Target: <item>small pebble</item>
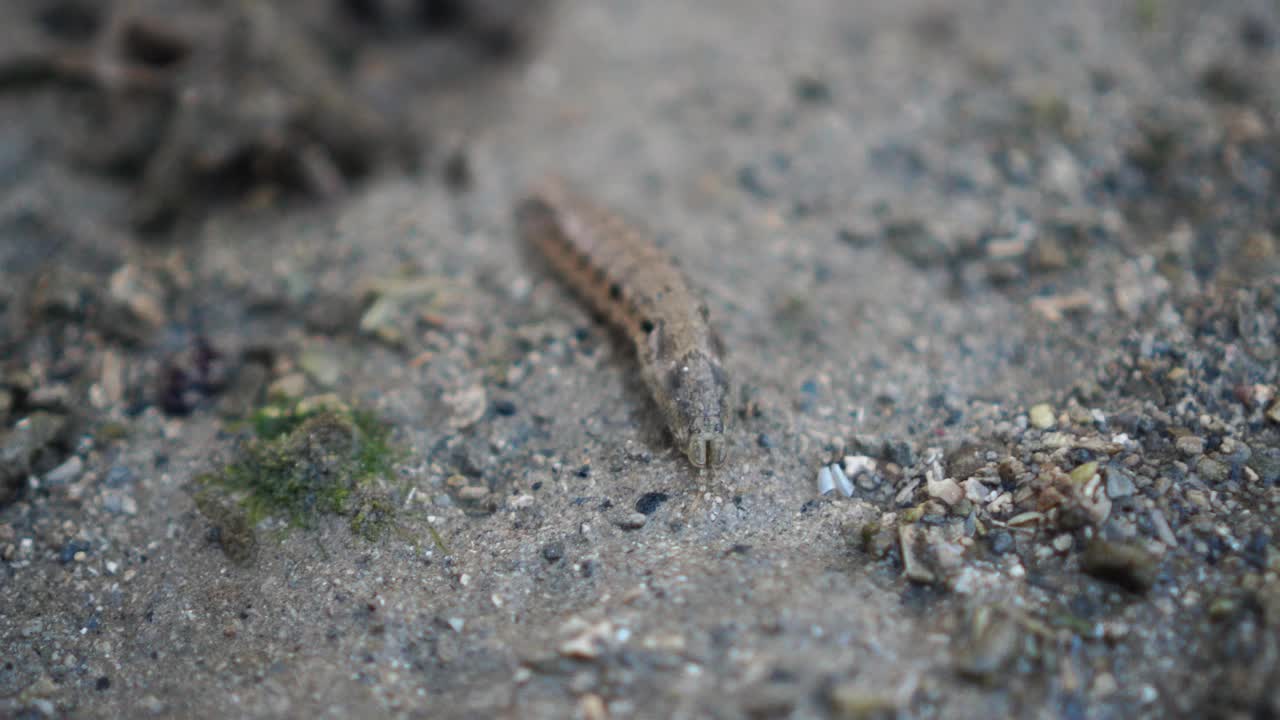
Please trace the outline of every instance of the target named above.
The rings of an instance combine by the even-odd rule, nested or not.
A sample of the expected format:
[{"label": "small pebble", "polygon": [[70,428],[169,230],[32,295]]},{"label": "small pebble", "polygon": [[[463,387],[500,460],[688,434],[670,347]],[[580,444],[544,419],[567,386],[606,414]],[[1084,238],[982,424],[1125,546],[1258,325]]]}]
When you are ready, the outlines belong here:
[{"label": "small pebble", "polygon": [[964,498],[965,492],[954,479],[949,478],[945,478],[941,480],[927,480],[927,491],[930,496],[940,500],[950,506],[954,506]]},{"label": "small pebble", "polygon": [[75,481],[79,476],[83,468],[83,461],[77,456],[73,456],[46,474],[44,479],[46,483],[53,485],[64,485]]},{"label": "small pebble", "polygon": [[636,502],[634,507],[636,512],[645,515],[651,515],[656,512],[661,505],[670,498],[666,493],[658,492],[650,492],[642,495]]},{"label": "small pebble", "polygon": [[326,388],[335,387],[342,377],[342,365],[336,356],[323,350],[309,350],[302,353],[298,359],[298,364],[304,373],[320,386]]},{"label": "small pebble", "polygon": [[987,536],[988,545],[993,553],[1000,555],[1006,554],[1014,550],[1015,544],[1014,539],[1012,534],[1003,530],[998,530],[991,533]]},{"label": "small pebble", "polygon": [[1115,463],[1110,463],[1106,469],[1106,491],[1109,498],[1114,499],[1129,497],[1136,493],[1136,488],[1131,473],[1121,466]]},{"label": "small pebble", "polygon": [[1216,484],[1224,482],[1229,477],[1230,469],[1226,464],[1208,457],[1202,457],[1198,462],[1196,466],[1198,472],[1203,479],[1211,483]]},{"label": "small pebble", "polygon": [[633,512],[622,517],[617,523],[619,527],[625,530],[636,530],[644,527],[648,520],[648,516],[639,512]]},{"label": "small pebble", "polygon": [[486,497],[489,491],[486,487],[480,486],[468,486],[463,488],[457,493],[460,500],[471,502],[478,501]]},{"label": "small pebble", "polygon": [[1205,442],[1202,437],[1191,435],[1183,435],[1177,439],[1175,444],[1178,451],[1185,456],[1190,457],[1203,454],[1204,450]]},{"label": "small pebble", "polygon": [[443,394],[443,401],[450,411],[448,423],[453,429],[458,430],[469,427],[481,419],[488,404],[484,385],[474,385]]},{"label": "small pebble", "polygon": [[863,684],[849,680],[845,680],[828,687],[824,693],[825,703],[837,718],[860,718],[893,717],[900,711],[894,698],[886,692],[867,687]]},{"label": "small pebble", "polygon": [[291,373],[283,376],[274,381],[268,386],[267,393],[269,397],[278,398],[300,398],[306,393],[307,382],[306,377],[303,373]]},{"label": "small pebble", "polygon": [[1280,400],[1278,400],[1269,407],[1265,414],[1268,420],[1276,424],[1280,424]]},{"label": "small pebble", "polygon": [[82,561],[86,556],[86,552],[90,549],[90,545],[84,541],[69,541],[61,550],[59,554],[59,561],[63,564],[68,564],[74,561]]},{"label": "small pebble", "polygon": [[1050,429],[1056,424],[1056,420],[1053,409],[1048,403],[1042,403],[1032,407],[1029,412],[1029,419],[1032,425],[1037,428],[1043,430]]},{"label": "small pebble", "polygon": [[564,545],[560,542],[552,542],[543,546],[541,550],[542,557],[549,563],[555,563],[564,557]]},{"label": "small pebble", "polygon": [[774,447],[774,443],[771,437],[768,434],[762,433],[757,436],[757,444],[764,449],[771,449]]},{"label": "small pebble", "polygon": [[865,455],[851,455],[844,458],[844,471],[851,478],[859,478],[859,476],[868,475],[875,476],[877,469],[877,463],[875,459]]}]

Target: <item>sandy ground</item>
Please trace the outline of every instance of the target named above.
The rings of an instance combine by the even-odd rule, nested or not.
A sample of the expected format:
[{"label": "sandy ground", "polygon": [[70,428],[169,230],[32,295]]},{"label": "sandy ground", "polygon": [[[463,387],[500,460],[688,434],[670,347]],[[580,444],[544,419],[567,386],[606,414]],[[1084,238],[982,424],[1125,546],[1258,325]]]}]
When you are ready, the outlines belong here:
[{"label": "sandy ground", "polygon": [[[164,328],[144,344],[117,343],[71,326],[37,340],[10,333],[11,358],[126,430],[123,440],[88,431],[0,512],[0,713],[21,717],[1045,717],[1268,716],[1280,711],[1277,451],[1277,161],[1280,144],[1280,6],[1267,2],[909,2],[620,1],[563,3],[536,58],[457,110],[449,142],[464,149],[471,185],[452,191],[435,175],[384,178],[324,207],[240,206],[216,213],[173,246],[140,245],[122,232],[69,232],[118,212],[119,200],[95,181],[28,157],[17,139],[3,146],[5,305],[12,328],[30,290],[16,281],[78,252],[82,268],[168,268]],[[356,538],[340,516],[287,532],[268,520],[251,563],[230,562],[193,501],[193,478],[234,454],[237,435],[209,405],[181,418],[131,404],[110,377],[149,377],[197,331],[229,357],[263,346],[276,351],[272,374],[377,410],[405,450],[394,485],[397,529],[376,543]],[[547,172],[560,173],[651,230],[705,294],[727,344],[740,404],[729,464],[699,474],[671,447],[630,350],[517,246],[510,210],[528,185]],[[360,328],[340,311],[377,281],[414,285],[388,328]],[[875,460],[850,497],[817,494],[818,468],[849,456]],[[1088,547],[1105,538],[1143,553],[1120,569],[1088,559]],[[84,382],[67,381],[55,368],[77,346]],[[43,110],[5,102],[4,117]],[[63,231],[78,239],[36,244]]]}]

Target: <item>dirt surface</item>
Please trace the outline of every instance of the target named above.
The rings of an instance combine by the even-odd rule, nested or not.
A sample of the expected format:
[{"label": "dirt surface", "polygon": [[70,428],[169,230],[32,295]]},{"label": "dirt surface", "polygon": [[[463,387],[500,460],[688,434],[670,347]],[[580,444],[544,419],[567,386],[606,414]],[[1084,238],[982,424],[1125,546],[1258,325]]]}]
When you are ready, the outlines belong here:
[{"label": "dirt surface", "polygon": [[[0,147],[0,714],[19,717],[1273,717],[1280,713],[1280,13],[1276,2],[878,2],[749,0],[581,2],[512,21],[489,3],[421,3],[469,9],[442,32],[367,13],[376,3],[336,3],[369,27],[306,15],[300,42],[342,50],[328,78],[369,126],[299,120],[335,110],[330,92],[275,106],[265,100],[313,87],[252,52],[262,94],[218,118],[164,104],[148,120],[169,129],[122,166],[84,160],[104,98],[140,113],[79,63],[1,76]],[[546,172],[559,172],[653,231],[705,295],[726,342],[740,406],[728,465],[700,475],[671,445],[627,348],[517,245],[510,214],[521,193]],[[375,432],[347,417],[362,407],[389,427],[393,473],[362,459]],[[216,65],[154,68],[172,93],[231,77]],[[306,487],[301,504],[271,504],[253,493],[276,476]],[[331,409],[267,430],[299,401]],[[196,2],[218,27],[237,11]]]}]

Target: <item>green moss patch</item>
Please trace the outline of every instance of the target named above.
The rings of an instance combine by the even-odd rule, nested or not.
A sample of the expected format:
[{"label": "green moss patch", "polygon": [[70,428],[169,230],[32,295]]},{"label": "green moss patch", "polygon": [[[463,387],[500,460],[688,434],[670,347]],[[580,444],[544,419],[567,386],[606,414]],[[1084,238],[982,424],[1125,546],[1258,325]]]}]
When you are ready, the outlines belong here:
[{"label": "green moss patch", "polygon": [[310,527],[321,513],[350,515],[352,532],[368,539],[379,538],[394,521],[395,504],[378,489],[380,481],[393,479],[393,466],[400,455],[390,442],[390,429],[369,412],[351,409],[332,396],[301,401],[271,404],[256,411],[245,425],[253,432],[237,449],[235,459],[216,472],[198,477],[197,506],[221,531],[232,530],[235,538],[221,538],[225,550],[229,539],[241,551],[246,545],[237,538],[267,517],[283,518],[292,526]]}]

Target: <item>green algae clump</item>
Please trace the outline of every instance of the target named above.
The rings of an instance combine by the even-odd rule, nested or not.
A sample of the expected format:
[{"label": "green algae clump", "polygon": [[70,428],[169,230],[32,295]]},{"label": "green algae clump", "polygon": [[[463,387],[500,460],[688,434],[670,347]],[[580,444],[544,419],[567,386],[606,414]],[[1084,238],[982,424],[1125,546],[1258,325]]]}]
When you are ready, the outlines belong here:
[{"label": "green algae clump", "polygon": [[287,404],[273,404],[257,410],[246,423],[254,432],[237,447],[234,460],[216,472],[197,477],[196,505],[219,530],[233,529],[232,544],[241,558],[252,544],[234,541],[267,517],[282,518],[291,526],[310,527],[321,514],[349,514],[352,532],[371,541],[381,536],[394,520],[395,504],[376,488],[381,480],[390,480],[398,454],[389,441],[390,429],[371,413],[351,409],[335,398],[324,397]]}]

